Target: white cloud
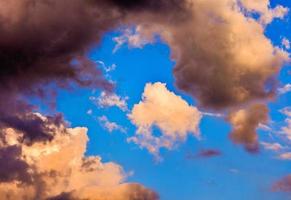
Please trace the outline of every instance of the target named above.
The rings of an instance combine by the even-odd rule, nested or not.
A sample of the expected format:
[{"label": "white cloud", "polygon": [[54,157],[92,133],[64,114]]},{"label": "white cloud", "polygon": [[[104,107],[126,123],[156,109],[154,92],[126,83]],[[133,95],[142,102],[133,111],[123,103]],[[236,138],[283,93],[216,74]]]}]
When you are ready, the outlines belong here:
[{"label": "white cloud", "polygon": [[117,64],[113,64],[108,66],[107,67],[103,61],[97,60],[99,61],[94,61],[99,64],[100,64],[103,69],[106,73],[108,73],[115,70],[117,66],[115,65]]},{"label": "white cloud", "polygon": [[[145,148],[151,153],[158,156],[160,148],[172,149],[177,142],[185,140],[189,133],[199,138],[199,125],[202,115],[196,107],[191,106],[183,99],[167,89],[165,84],[158,82],[153,84],[150,83],[146,84],[142,98],[140,102],[134,106],[131,112],[128,116],[131,121],[137,128],[136,135],[127,140],[138,144],[140,147]],[[153,127],[157,127],[161,132],[161,136],[155,136],[153,133]]]},{"label": "white cloud", "polygon": [[285,85],[281,88],[278,89],[279,94],[283,94],[287,93],[291,91],[291,84],[287,84]]},{"label": "white cloud", "polygon": [[111,122],[107,117],[103,115],[103,116],[98,117],[98,120],[103,127],[109,132],[111,133],[111,132],[115,131],[119,131],[123,133],[126,133],[127,132],[126,128],[123,127],[115,122]]},{"label": "white cloud", "polygon": [[278,151],[284,148],[283,147],[281,144],[277,143],[272,143],[262,142],[260,143],[265,149],[274,151]]},{"label": "white cloud", "polygon": [[284,48],[289,49],[290,49],[290,41],[286,38],[284,37],[282,40],[282,44]]},{"label": "white cloud", "polygon": [[134,28],[129,28],[125,29],[122,35],[114,38],[112,39],[115,41],[116,45],[114,49],[113,48],[113,53],[115,53],[120,48],[124,45],[128,45],[129,48],[142,48],[147,44],[152,43],[154,42],[154,38],[153,35],[147,35],[142,32],[142,27],[140,26],[138,26]]},{"label": "white cloud", "polygon": [[243,0],[239,1],[241,2],[245,9],[246,9],[250,12],[252,12],[260,14],[260,18],[259,21],[263,24],[268,24],[272,22],[274,18],[276,18],[283,19],[286,14],[288,13],[289,9],[280,5],[276,6],[275,8],[271,8],[270,5],[270,0]]},{"label": "white cloud", "polygon": [[127,103],[128,97],[121,97],[114,93],[101,92],[100,96],[96,98],[97,97],[90,97],[90,100],[97,104],[97,106],[102,107],[100,108],[111,107],[116,106],[117,107],[123,111],[127,111],[128,109]]},{"label": "white cloud", "polygon": [[286,160],[291,160],[291,152],[287,152],[279,155],[279,159]]},{"label": "white cloud", "polygon": [[285,135],[288,139],[289,140],[291,140],[291,107],[286,107],[282,109],[279,111],[288,117],[285,120],[285,125],[282,127],[281,128],[280,132]]}]

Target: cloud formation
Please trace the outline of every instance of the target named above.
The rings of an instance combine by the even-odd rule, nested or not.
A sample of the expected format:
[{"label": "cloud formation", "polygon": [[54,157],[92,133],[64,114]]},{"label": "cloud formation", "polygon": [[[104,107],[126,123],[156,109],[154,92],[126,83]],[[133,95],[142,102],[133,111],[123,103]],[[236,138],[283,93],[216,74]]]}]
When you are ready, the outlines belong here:
[{"label": "cloud formation", "polygon": [[258,150],[258,137],[256,131],[260,123],[264,123],[267,122],[268,118],[268,108],[264,105],[260,104],[256,104],[246,109],[242,109],[231,113],[228,117],[228,119],[233,126],[233,130],[230,135],[231,140],[235,143],[244,145],[245,149],[250,152],[257,152]]},{"label": "cloud formation", "polygon": [[98,120],[100,123],[108,132],[119,131],[123,133],[126,133],[127,132],[126,128],[123,127],[115,122],[110,121],[105,115],[98,117]]},{"label": "cloud formation", "polygon": [[114,93],[101,92],[100,96],[96,98],[97,97],[90,97],[90,100],[97,104],[100,108],[112,107],[116,106],[117,107],[123,111],[127,111],[128,109],[127,103],[128,97],[121,97]]},{"label": "cloud formation", "polygon": [[23,135],[10,128],[6,130],[5,137],[1,139],[1,145],[0,158],[3,162],[0,168],[0,195],[3,200],[22,199],[30,200],[35,199],[43,200],[48,199],[83,199],[94,200],[98,199],[102,200],[106,199],[111,200],[139,199],[154,200],[158,199],[157,194],[137,184],[133,184],[123,183],[128,175],[123,171],[121,166],[113,162],[103,163],[99,156],[85,156],[86,144],[88,140],[86,128],[77,127],[79,128],[66,128],[66,134],[61,130],[57,129],[53,140],[45,143],[41,142],[35,142],[31,146],[20,142]]},{"label": "cloud formation", "polygon": [[[183,141],[190,134],[199,137],[199,125],[202,115],[196,107],[191,106],[179,96],[167,89],[165,84],[158,82],[156,83],[149,83],[145,86],[141,101],[132,108],[131,112],[128,116],[131,121],[137,128],[136,135],[128,139],[128,140],[133,142],[148,150],[152,154],[158,155],[160,148],[172,149],[176,142]],[[154,128],[158,128],[161,133],[161,136],[155,136],[154,132]]]}]

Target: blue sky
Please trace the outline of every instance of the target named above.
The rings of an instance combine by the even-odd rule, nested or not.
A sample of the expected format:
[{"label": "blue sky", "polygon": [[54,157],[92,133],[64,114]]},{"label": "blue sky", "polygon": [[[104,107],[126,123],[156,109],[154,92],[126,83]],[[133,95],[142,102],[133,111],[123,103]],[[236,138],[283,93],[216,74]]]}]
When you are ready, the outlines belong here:
[{"label": "blue sky", "polygon": [[[190,200],[194,199],[205,200],[223,200],[227,199],[248,200],[264,199],[269,200],[286,200],[291,198],[289,194],[269,191],[273,183],[290,172],[291,165],[290,161],[277,159],[274,152],[261,148],[259,154],[251,154],[245,151],[241,146],[233,144],[228,137],[231,127],[222,117],[204,116],[200,125],[202,138],[199,140],[193,136],[189,136],[186,141],[181,143],[171,150],[161,149],[162,161],[156,161],[153,155],[146,150],[131,142],[127,142],[128,137],[134,135],[136,129],[127,118],[127,114],[116,107],[101,108],[88,99],[93,96],[98,97],[101,91],[80,90],[74,92],[60,91],[57,98],[57,110],[64,113],[65,119],[70,122],[72,127],[79,126],[88,127],[90,140],[87,147],[87,155],[100,155],[105,162],[114,161],[121,165],[126,172],[133,172],[127,179],[131,182],[138,182],[158,192],[162,200]],[[168,45],[158,39],[155,43],[146,45],[141,48],[130,48],[124,44],[117,52],[113,53],[115,45],[113,38],[123,33],[121,31],[107,33],[103,38],[101,44],[91,50],[87,55],[91,60],[104,62],[106,66],[116,65],[116,69],[108,73],[107,78],[116,82],[115,93],[123,97],[128,96],[127,102],[129,110],[140,101],[146,83],[152,83],[159,82],[166,83],[169,90],[180,96],[190,104],[195,106],[197,102],[193,98],[175,87],[175,80],[172,73],[175,63],[170,57],[171,50]],[[290,38],[290,14],[285,20],[276,20],[268,27],[266,34],[274,44],[280,45],[282,37]],[[276,124],[282,124],[285,118],[278,110],[290,105],[291,93],[281,95],[274,101],[269,103],[271,120]],[[97,118],[104,115],[110,120],[127,128],[127,133],[123,133],[117,130],[110,133],[99,123]],[[207,158],[191,156],[204,149],[216,149],[222,152],[220,156]],[[282,85],[290,83],[289,67],[287,64],[280,73],[280,81]],[[259,130],[260,141],[272,142],[269,131]],[[87,114],[87,110],[92,110],[92,114]],[[282,5],[287,2],[281,1]]]}]

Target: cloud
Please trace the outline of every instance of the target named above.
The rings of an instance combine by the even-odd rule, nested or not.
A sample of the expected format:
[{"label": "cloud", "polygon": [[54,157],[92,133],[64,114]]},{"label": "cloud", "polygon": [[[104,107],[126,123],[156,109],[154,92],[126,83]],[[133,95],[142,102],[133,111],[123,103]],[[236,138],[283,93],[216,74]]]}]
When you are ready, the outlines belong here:
[{"label": "cloud", "polygon": [[123,127],[115,122],[108,121],[110,120],[104,115],[99,117],[98,118],[98,119],[100,123],[107,131],[111,133],[111,132],[115,131],[119,131],[123,133],[126,133],[127,132],[126,128]]},{"label": "cloud", "polygon": [[287,118],[285,120],[285,125],[281,127],[281,128],[280,132],[287,137],[288,140],[291,140],[291,107],[286,107],[282,109],[279,111],[283,114],[287,116]]},{"label": "cloud", "polygon": [[97,97],[90,97],[90,100],[97,104],[99,107],[103,108],[107,107],[111,107],[115,106],[122,110],[123,111],[127,111],[128,109],[127,103],[128,97],[121,97],[114,93],[101,92],[100,96],[96,98]]},{"label": "cloud", "polygon": [[16,199],[37,199],[41,200],[50,199],[61,199],[65,198],[70,199],[99,199],[118,200],[131,199],[135,194],[139,199],[154,200],[158,200],[158,195],[142,186],[137,184],[124,183],[127,175],[123,170],[121,166],[113,162],[102,163],[100,156],[85,156],[86,144],[88,142],[87,129],[80,127],[75,128],[66,128],[66,134],[62,130],[56,129],[55,136],[51,141],[45,143],[41,142],[36,142],[30,145],[21,142],[23,135],[10,128],[1,140],[0,151],[0,158],[3,162],[0,168],[0,195],[3,200]]},{"label": "cloud", "polygon": [[279,155],[279,159],[286,160],[291,160],[291,152],[286,152],[284,153],[283,153]]},{"label": "cloud", "polygon": [[[137,128],[136,135],[127,140],[137,144],[141,147],[146,149],[151,153],[158,155],[160,148],[172,149],[176,142],[185,140],[189,133],[199,138],[199,125],[202,115],[196,107],[191,106],[179,96],[167,89],[165,84],[158,82],[156,83],[149,83],[145,86],[141,101],[132,108],[131,112],[128,116],[131,121]],[[161,132],[161,136],[155,136],[153,132],[155,127]]]},{"label": "cloud", "polygon": [[245,149],[249,151],[250,152],[257,152],[258,150],[258,137],[256,131],[260,123],[264,123],[267,122],[268,118],[268,109],[265,105],[259,104],[257,104],[247,109],[243,109],[236,111],[232,113],[228,116],[228,119],[233,126],[233,130],[230,135],[231,140],[235,143],[244,145]]},{"label": "cloud", "polygon": [[239,0],[247,11],[260,14],[260,17],[259,21],[263,24],[268,24],[272,22],[274,18],[278,18],[283,19],[286,14],[288,13],[289,9],[280,5],[277,6],[273,8],[271,8],[269,0],[256,1],[248,0]]},{"label": "cloud", "polygon": [[280,95],[287,93],[291,91],[291,84],[287,84],[285,85],[281,88],[278,89],[279,94],[282,94]]},{"label": "cloud", "polygon": [[210,158],[220,156],[222,154],[221,151],[220,151],[216,149],[202,149],[204,150],[200,150],[197,154],[189,154],[187,155],[187,159],[205,158]]},{"label": "cloud", "polygon": [[116,45],[113,50],[113,54],[114,53],[124,45],[126,45],[130,48],[143,48],[146,44],[150,44],[154,42],[154,37],[155,36],[151,35],[146,36],[142,31],[142,27],[140,26],[138,26],[133,29],[134,28],[128,28],[123,31],[122,35],[119,36],[112,39],[115,41]]},{"label": "cloud", "polygon": [[260,142],[260,143],[265,149],[274,151],[278,151],[283,149],[283,146],[282,145],[278,143],[274,143]]},{"label": "cloud", "polygon": [[285,37],[281,40],[283,41],[281,42],[283,47],[288,50],[290,49],[290,41],[286,38]]},{"label": "cloud", "polygon": [[274,190],[272,191],[281,192],[291,192],[291,175],[289,175],[285,177],[280,180],[274,184],[272,188]]}]

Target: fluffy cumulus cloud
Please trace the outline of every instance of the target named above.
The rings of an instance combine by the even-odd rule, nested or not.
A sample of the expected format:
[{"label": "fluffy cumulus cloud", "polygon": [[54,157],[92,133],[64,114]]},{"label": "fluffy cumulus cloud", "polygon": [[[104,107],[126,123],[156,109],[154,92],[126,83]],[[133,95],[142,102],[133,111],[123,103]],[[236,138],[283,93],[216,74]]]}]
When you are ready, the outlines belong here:
[{"label": "fluffy cumulus cloud", "polygon": [[285,177],[280,180],[273,185],[273,189],[274,191],[285,192],[291,192],[291,175],[289,175]]},{"label": "fluffy cumulus cloud", "polygon": [[230,122],[233,126],[233,130],[230,135],[231,140],[235,143],[244,145],[245,148],[250,152],[256,152],[258,149],[258,136],[256,132],[256,130],[261,122],[267,122],[268,118],[268,110],[266,106],[261,104],[257,104],[247,109],[242,109],[231,113],[228,117]]},{"label": "fluffy cumulus cloud", "polygon": [[[179,96],[167,89],[165,84],[158,82],[152,84],[150,83],[146,84],[141,101],[133,107],[131,112],[128,116],[131,121],[137,128],[136,135],[128,139],[133,142],[134,142],[142,147],[148,149],[152,154],[158,155],[160,148],[172,149],[176,142],[185,140],[189,133],[199,138],[199,123],[202,115],[196,107],[191,106]],[[161,133],[160,137],[154,134],[154,128],[158,128]]]},{"label": "fluffy cumulus cloud", "polygon": [[149,190],[138,184],[133,184],[123,183],[128,175],[123,171],[121,166],[113,162],[103,163],[99,156],[85,156],[86,144],[88,140],[86,128],[68,128],[62,127],[66,129],[66,133],[56,127],[55,138],[47,143],[39,142],[29,145],[22,143],[23,134],[11,128],[6,129],[5,137],[1,138],[1,143],[0,160],[2,160],[0,170],[0,195],[2,200],[23,199],[31,200],[36,199],[42,200],[49,199],[75,199],[102,200],[106,199],[111,200],[123,200],[136,199],[157,200],[158,196],[154,192]]}]

